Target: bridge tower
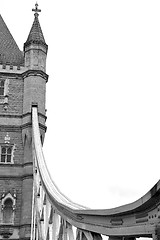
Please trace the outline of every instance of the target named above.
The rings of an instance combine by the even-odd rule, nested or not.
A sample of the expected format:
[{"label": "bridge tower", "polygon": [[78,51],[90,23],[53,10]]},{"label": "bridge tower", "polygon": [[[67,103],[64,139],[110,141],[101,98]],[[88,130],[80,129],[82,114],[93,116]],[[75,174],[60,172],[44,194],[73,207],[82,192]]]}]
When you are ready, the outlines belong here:
[{"label": "bridge tower", "polygon": [[37,105],[38,109],[39,123],[41,134],[41,140],[43,141],[46,128],[45,123],[46,118],[45,113],[45,101],[46,83],[49,76],[45,73],[46,67],[47,45],[45,41],[39,21],[39,11],[37,3],[34,10],[34,21],[24,46],[23,53],[18,47],[15,41],[1,16],[0,17],[0,239],[8,238],[9,239],[29,239],[31,231],[32,209],[33,170],[32,153],[32,134],[31,111],[32,105]]}]

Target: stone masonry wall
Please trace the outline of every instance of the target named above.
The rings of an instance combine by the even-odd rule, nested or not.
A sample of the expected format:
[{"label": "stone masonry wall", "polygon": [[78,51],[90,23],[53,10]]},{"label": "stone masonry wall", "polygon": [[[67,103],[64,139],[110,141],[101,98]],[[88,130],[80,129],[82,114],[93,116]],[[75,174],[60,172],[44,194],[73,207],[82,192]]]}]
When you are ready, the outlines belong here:
[{"label": "stone masonry wall", "polygon": [[[31,128],[31,126],[23,126],[23,103],[24,83],[22,75],[8,73],[8,75],[6,74],[0,73],[0,79],[7,79],[8,86],[7,87],[7,96],[5,96],[5,103],[7,99],[7,105],[3,104],[3,97],[0,98],[0,145],[4,145],[6,136],[9,138],[9,144],[13,146],[13,162],[8,164],[4,163],[0,163],[0,239],[3,239],[1,232],[4,227],[3,224],[3,220],[2,203],[1,199],[4,194],[11,193],[12,197],[15,192],[16,194],[16,206],[14,212],[14,233],[9,239],[15,238],[15,239],[19,238],[24,239],[29,237],[30,233],[31,215],[32,193],[32,160],[28,152],[30,149],[28,146],[28,142],[24,144],[22,137],[22,132],[24,128]],[[28,160],[28,163],[24,162],[24,159]],[[15,231],[17,231],[17,235],[15,235]],[[25,158],[24,155],[28,155]]]},{"label": "stone masonry wall", "polygon": [[23,78],[19,76],[18,75],[13,77],[14,76],[7,76],[2,74],[1,76],[0,74],[0,79],[8,79],[8,86],[7,93],[8,97],[7,98],[8,104],[6,110],[4,108],[4,104],[0,104],[0,113],[3,114],[13,114],[15,115],[22,114],[23,102]]}]

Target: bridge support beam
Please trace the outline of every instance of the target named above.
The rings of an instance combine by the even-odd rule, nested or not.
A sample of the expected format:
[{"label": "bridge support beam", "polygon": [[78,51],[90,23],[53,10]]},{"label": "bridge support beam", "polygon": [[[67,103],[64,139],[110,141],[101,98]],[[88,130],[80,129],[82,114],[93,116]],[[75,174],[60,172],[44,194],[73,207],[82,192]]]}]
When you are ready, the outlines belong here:
[{"label": "bridge support beam", "polygon": [[123,237],[123,240],[136,240],[136,237]]},{"label": "bridge support beam", "polygon": [[129,237],[115,236],[111,236],[110,235],[109,240],[136,240],[136,238],[134,237]]},{"label": "bridge support beam", "polygon": [[119,236],[109,236],[109,239],[107,240],[123,240],[123,237]]},{"label": "bridge support beam", "polygon": [[77,229],[77,235],[76,240],[102,240],[102,236],[100,234],[93,232],[89,232],[85,230]]},{"label": "bridge support beam", "polygon": [[91,232],[91,234],[93,238],[93,240],[102,240],[102,236],[101,235],[97,233]]}]

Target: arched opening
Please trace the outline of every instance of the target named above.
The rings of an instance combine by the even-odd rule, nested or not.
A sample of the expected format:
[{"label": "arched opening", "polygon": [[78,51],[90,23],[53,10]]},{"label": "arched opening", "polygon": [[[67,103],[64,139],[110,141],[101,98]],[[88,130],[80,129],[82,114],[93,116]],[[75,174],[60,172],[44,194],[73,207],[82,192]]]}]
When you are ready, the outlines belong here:
[{"label": "arched opening", "polygon": [[8,224],[14,223],[13,222],[13,202],[11,198],[7,198],[4,203],[3,214],[3,223]]}]

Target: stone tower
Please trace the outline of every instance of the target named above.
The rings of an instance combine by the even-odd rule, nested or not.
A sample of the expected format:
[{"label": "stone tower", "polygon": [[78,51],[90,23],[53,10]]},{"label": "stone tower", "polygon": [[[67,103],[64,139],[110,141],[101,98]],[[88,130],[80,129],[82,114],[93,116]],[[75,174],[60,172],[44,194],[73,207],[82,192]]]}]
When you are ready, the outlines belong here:
[{"label": "stone tower", "polygon": [[0,239],[8,238],[11,239],[30,239],[32,212],[32,183],[33,179],[32,160],[32,134],[31,111],[32,105],[38,105],[39,122],[42,142],[43,141],[46,128],[45,123],[46,118],[45,113],[45,100],[46,84],[48,76],[45,72],[47,49],[48,47],[45,41],[40,25],[38,15],[38,5],[36,3],[34,11],[34,20],[29,34],[27,40],[24,44],[24,52],[20,51],[15,41],[1,16],[0,17]]}]

